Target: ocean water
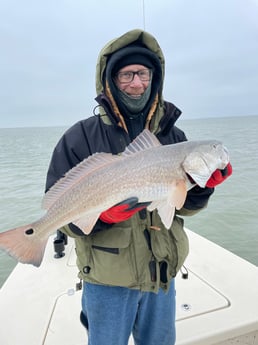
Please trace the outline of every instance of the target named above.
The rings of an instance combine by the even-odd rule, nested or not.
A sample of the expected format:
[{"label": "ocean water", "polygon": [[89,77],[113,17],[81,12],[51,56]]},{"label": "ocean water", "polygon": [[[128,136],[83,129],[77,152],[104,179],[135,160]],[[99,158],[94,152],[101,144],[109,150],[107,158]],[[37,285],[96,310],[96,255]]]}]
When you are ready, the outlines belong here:
[{"label": "ocean water", "polygon": [[[185,131],[189,140],[204,139],[217,139],[222,141],[228,149],[233,169],[233,175],[224,183],[216,188],[207,208],[193,217],[185,217],[185,226],[258,266],[258,180],[257,176],[258,164],[258,116],[243,117],[214,118],[187,120],[179,120],[177,125]],[[41,207],[41,200],[44,193],[45,178],[52,152],[55,145],[65,129],[64,127],[51,127],[49,128],[22,128],[0,129],[0,232],[18,226],[29,223],[43,214]],[[0,287],[2,285],[16,264],[15,260],[0,250]]]}]

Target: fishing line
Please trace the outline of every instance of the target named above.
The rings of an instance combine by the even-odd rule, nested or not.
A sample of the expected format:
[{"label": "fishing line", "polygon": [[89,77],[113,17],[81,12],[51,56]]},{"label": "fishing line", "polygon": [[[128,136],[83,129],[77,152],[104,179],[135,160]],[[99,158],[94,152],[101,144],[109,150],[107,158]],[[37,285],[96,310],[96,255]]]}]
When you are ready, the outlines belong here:
[{"label": "fishing line", "polygon": [[146,1],[142,0],[142,14],[143,26],[144,32],[145,30],[145,2]]}]

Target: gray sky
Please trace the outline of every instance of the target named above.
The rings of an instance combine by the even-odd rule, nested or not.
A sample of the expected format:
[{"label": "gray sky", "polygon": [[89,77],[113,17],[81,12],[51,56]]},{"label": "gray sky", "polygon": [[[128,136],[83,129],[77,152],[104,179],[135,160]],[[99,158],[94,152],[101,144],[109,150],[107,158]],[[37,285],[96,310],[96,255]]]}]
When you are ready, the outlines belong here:
[{"label": "gray sky", "polygon": [[[90,116],[95,105],[95,65],[99,51],[105,43],[131,29],[144,27],[142,0],[121,1],[87,0],[0,0],[0,127],[43,126],[63,125],[68,126],[81,119]],[[184,119],[223,116],[258,115],[258,0],[145,0],[145,29],[158,39],[166,58],[166,71],[164,97],[177,105],[182,110]]]}]

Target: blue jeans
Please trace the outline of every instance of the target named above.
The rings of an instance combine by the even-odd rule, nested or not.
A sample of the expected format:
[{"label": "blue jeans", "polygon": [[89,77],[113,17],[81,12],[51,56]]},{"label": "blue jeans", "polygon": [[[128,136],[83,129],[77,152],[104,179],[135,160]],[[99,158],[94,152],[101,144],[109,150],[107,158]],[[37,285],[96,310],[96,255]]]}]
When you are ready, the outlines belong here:
[{"label": "blue jeans", "polygon": [[131,332],[136,345],[175,345],[175,293],[174,280],[172,280],[170,288],[166,294],[161,288],[158,293],[147,292],[121,287],[102,286],[84,282],[82,298],[82,311],[88,322],[88,345],[127,345]]}]

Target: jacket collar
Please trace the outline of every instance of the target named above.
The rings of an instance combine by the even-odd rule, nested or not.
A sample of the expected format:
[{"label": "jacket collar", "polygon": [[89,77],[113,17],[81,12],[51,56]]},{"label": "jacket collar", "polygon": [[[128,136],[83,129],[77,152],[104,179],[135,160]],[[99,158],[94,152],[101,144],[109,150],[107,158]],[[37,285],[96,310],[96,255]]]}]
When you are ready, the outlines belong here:
[{"label": "jacket collar", "polygon": [[[164,100],[163,104],[158,104],[158,99],[156,98],[154,102],[146,122],[146,128],[148,128],[152,131],[156,133],[161,132],[164,134],[170,130],[174,125],[182,113],[180,109],[178,108],[172,103],[165,101]],[[110,124],[116,125],[124,128],[125,124],[123,124],[124,121],[121,115],[116,114],[113,109],[113,106],[110,100],[105,94],[101,93],[95,99],[98,103],[100,107],[99,110],[100,115],[105,123]]]}]

